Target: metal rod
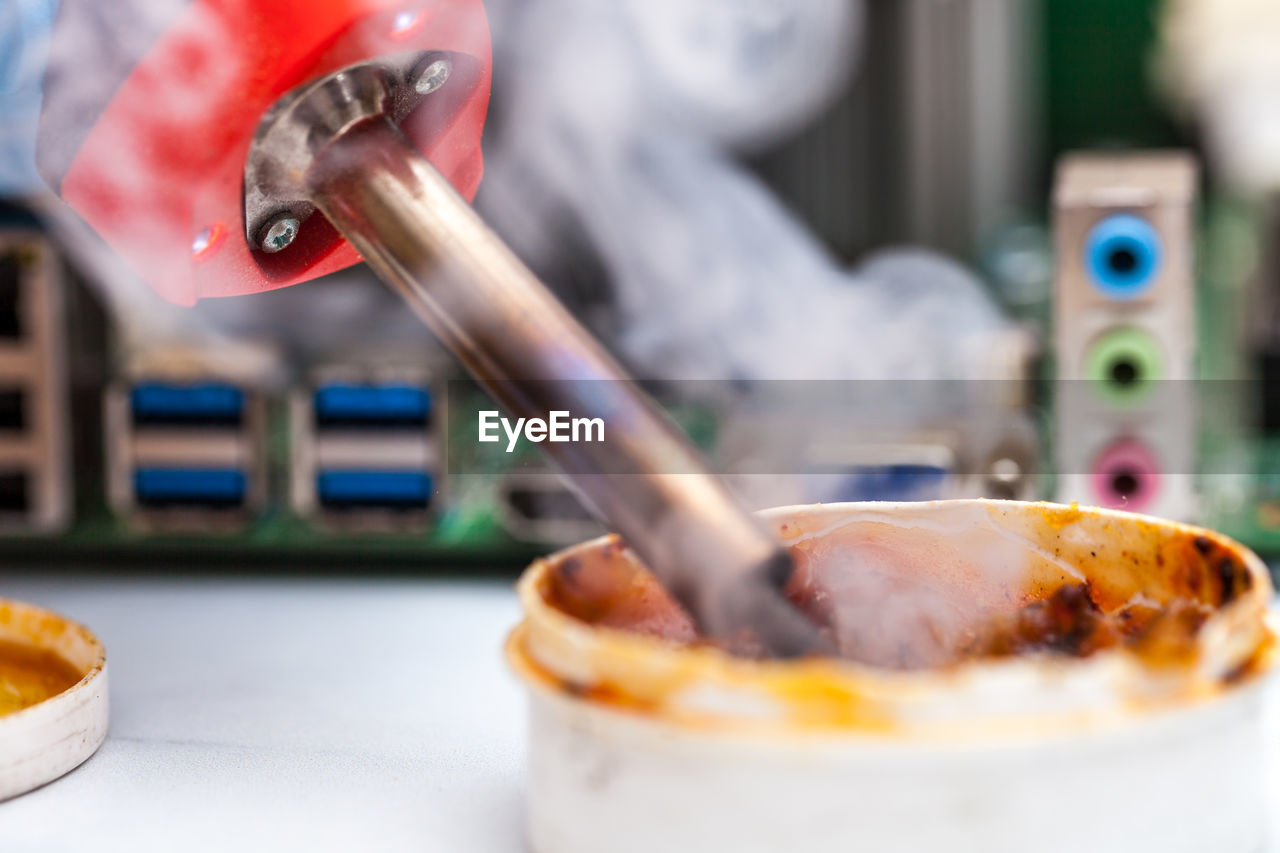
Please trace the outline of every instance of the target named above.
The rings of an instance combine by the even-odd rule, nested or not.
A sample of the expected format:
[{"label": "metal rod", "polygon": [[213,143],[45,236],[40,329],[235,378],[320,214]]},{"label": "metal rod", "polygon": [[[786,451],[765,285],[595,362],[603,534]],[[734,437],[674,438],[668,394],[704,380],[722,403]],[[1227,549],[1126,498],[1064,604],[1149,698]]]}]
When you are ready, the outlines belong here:
[{"label": "metal rod", "polygon": [[707,635],[731,639],[748,633],[770,653],[787,656],[814,650],[817,632],[779,593],[791,573],[790,557],[709,471],[697,452],[617,364],[389,121],[377,117],[345,131],[315,152],[306,180],[316,205],[385,282],[397,290],[499,403],[517,417],[544,417],[555,409],[605,420],[608,440],[540,445],[595,509],[688,609]]}]

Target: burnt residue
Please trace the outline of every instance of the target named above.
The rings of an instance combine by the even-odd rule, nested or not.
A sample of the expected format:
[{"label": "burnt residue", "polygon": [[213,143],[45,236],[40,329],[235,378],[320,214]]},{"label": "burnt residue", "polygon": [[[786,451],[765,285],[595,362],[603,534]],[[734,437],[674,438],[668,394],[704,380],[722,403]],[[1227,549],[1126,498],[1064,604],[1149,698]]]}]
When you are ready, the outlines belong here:
[{"label": "burnt residue", "polygon": [[1234,552],[1224,543],[1218,542],[1207,536],[1201,535],[1193,539],[1194,556],[1187,559],[1185,567],[1189,591],[1201,596],[1203,603],[1221,606],[1228,605],[1253,588],[1253,579],[1248,569]]},{"label": "burnt residue", "polygon": [[561,681],[561,687],[567,694],[576,698],[585,698],[590,695],[591,689],[590,685],[571,680],[566,679]]},{"label": "burnt residue", "polygon": [[1102,648],[1115,645],[1117,632],[1091,596],[1088,584],[1063,586],[1047,599],[1030,604],[1019,613],[1017,626],[1019,639],[1026,649],[1046,650],[1071,655],[1086,656]]},{"label": "burnt residue", "polygon": [[572,583],[574,579],[581,569],[582,565],[581,558],[570,556],[561,561],[557,568],[559,574],[566,583]]},{"label": "burnt residue", "polygon": [[1094,601],[1087,583],[1064,585],[1047,598],[1031,602],[1010,617],[996,620],[969,650],[970,655],[982,657],[1002,657],[1034,653],[1049,653],[1086,657],[1106,648],[1114,647],[1122,640],[1126,626],[1132,622],[1132,614],[1109,616]]},{"label": "burnt residue", "polygon": [[1234,562],[1228,558],[1223,558],[1218,565],[1218,575],[1221,587],[1221,603],[1225,605],[1231,602],[1235,597],[1235,591],[1237,571]]}]

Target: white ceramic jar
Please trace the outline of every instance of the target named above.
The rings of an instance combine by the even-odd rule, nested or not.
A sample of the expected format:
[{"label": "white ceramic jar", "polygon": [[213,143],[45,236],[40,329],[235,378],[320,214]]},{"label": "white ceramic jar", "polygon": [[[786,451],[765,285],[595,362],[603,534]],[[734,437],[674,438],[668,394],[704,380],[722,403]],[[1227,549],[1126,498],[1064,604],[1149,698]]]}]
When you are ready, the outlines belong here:
[{"label": "white ceramic jar", "polygon": [[[508,658],[531,690],[528,838],[535,853],[674,853],[710,851],[1028,853],[1256,853],[1265,843],[1263,685],[1275,661],[1268,572],[1255,555],[1225,537],[1179,524],[1106,510],[996,501],[952,501],[920,504],[849,504],[777,509],[764,514],[808,573],[845,561],[865,574],[897,572],[884,597],[927,594],[937,614],[958,613],[956,624],[930,630],[963,634],[969,617],[996,619],[1069,584],[1086,584],[1105,612],[1125,608],[1158,612],[1176,600],[1192,601],[1205,618],[1186,648],[1176,652],[1126,644],[1082,657],[1042,654],[957,659],[906,670],[826,659],[791,662],[742,660],[686,638],[687,627],[628,551],[609,538],[590,542],[533,564],[519,585],[526,618],[508,640]],[[863,626],[885,611],[893,618],[857,640],[873,642],[911,617],[909,602],[885,600],[881,609],[854,609]]]}]

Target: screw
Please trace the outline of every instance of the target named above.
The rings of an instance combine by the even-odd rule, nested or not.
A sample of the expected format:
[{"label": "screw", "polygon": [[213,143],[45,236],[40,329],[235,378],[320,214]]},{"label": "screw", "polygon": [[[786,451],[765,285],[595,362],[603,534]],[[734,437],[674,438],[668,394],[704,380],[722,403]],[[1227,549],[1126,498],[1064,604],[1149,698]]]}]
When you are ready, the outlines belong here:
[{"label": "screw", "polygon": [[451,69],[450,61],[443,59],[439,59],[428,64],[416,74],[413,85],[416,92],[422,95],[427,95],[439,89],[448,80]]},{"label": "screw", "polygon": [[990,467],[989,475],[993,481],[1006,485],[1016,483],[1023,475],[1022,467],[1018,461],[1007,457],[1003,457],[993,462]]},{"label": "screw", "polygon": [[293,243],[299,233],[300,221],[290,213],[284,213],[276,216],[261,230],[260,246],[265,253],[276,253],[283,250]]},{"label": "screw", "polygon": [[987,481],[986,497],[1005,499],[1017,499],[1023,480],[1024,474],[1023,467],[1016,459],[1004,457],[993,462],[988,470]]}]

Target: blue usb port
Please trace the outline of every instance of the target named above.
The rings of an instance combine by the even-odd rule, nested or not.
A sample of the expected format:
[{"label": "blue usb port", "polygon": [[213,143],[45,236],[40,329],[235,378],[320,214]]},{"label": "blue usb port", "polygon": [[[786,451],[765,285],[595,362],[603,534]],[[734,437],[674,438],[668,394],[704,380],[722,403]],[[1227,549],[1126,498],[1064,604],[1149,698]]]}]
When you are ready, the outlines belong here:
[{"label": "blue usb port", "polygon": [[890,465],[862,467],[848,471],[846,479],[839,486],[836,494],[829,500],[838,501],[912,501],[941,499],[949,474],[948,470],[941,467],[917,464],[890,464]]},{"label": "blue usb port", "polygon": [[208,426],[231,427],[240,425],[243,419],[245,406],[245,393],[235,386],[219,383],[175,384],[156,382],[145,382],[134,386],[130,392],[130,403],[133,423],[137,426],[150,426],[203,427]]},{"label": "blue usb port", "polygon": [[317,494],[320,505],[328,509],[380,509],[409,510],[426,508],[430,502],[433,486],[432,477],[426,473],[411,471],[354,471],[324,471],[317,476]]},{"label": "blue usb port", "polygon": [[425,427],[429,422],[432,405],[430,390],[410,384],[386,384],[370,385],[348,384],[328,384],[316,389],[313,398],[316,425],[321,428],[332,427],[380,428],[387,427]]},{"label": "blue usb port", "polygon": [[168,468],[145,468],[136,470],[134,474],[135,499],[140,506],[151,508],[182,507],[234,508],[245,504],[247,488],[247,477],[242,471],[230,469]]}]

